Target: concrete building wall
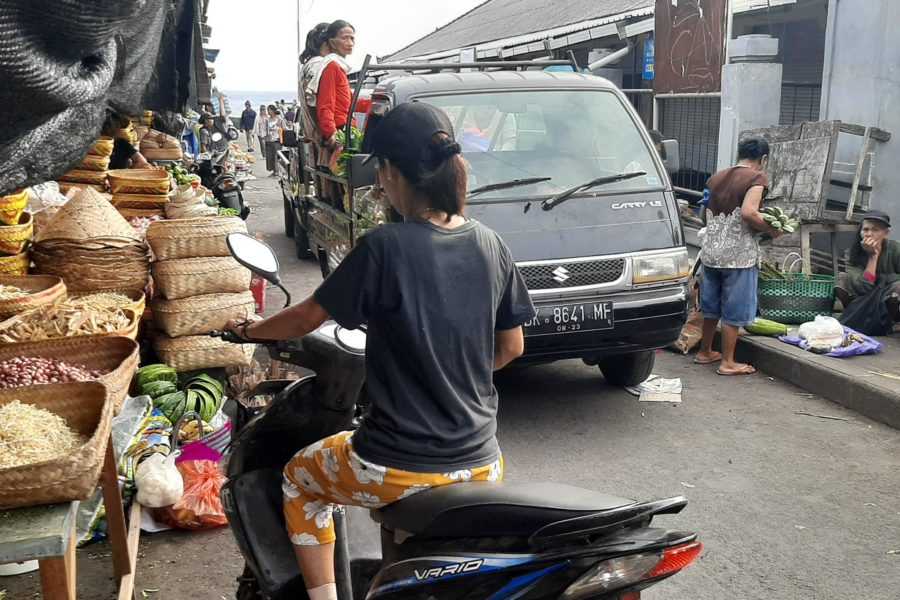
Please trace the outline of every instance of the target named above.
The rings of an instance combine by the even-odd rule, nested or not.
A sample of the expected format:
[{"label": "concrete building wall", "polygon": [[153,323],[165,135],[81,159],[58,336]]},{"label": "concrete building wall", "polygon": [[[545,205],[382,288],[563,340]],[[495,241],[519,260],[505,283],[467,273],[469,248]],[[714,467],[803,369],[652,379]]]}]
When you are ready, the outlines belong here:
[{"label": "concrete building wall", "polygon": [[[876,167],[871,201],[872,207],[888,212],[894,221],[894,238],[900,237],[900,38],[896,30],[900,17],[900,3],[896,0],[831,0],[830,7],[834,12],[829,15],[829,34],[834,39],[826,41],[826,60],[821,113],[823,119],[836,119],[857,124],[876,126],[892,133],[893,137],[890,142],[876,145]],[[837,161],[855,161],[860,145],[853,139],[842,141],[838,149]],[[827,60],[830,46],[831,60]]]}]

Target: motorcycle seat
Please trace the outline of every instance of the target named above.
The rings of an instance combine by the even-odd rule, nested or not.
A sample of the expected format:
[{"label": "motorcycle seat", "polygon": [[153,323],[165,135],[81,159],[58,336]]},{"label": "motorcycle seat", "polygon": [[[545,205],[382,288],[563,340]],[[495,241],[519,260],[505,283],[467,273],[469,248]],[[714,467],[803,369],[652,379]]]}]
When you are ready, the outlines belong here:
[{"label": "motorcycle seat", "polygon": [[421,492],[373,512],[373,518],[389,530],[413,535],[421,538],[466,537],[529,536],[542,527],[563,520],[600,513],[636,504],[633,500],[613,496],[569,485],[545,482],[537,483],[496,483],[470,482],[447,485]]}]

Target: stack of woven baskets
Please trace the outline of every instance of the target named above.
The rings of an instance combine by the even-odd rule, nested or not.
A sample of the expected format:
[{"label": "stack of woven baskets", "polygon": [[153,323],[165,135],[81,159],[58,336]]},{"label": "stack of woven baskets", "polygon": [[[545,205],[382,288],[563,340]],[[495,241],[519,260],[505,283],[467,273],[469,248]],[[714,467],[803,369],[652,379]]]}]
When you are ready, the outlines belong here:
[{"label": "stack of woven baskets", "polygon": [[180,142],[174,137],[152,129],[142,138],[140,145],[140,150],[143,156],[148,160],[181,160],[183,156]]},{"label": "stack of woven baskets", "polygon": [[90,188],[78,194],[58,211],[45,228],[41,230],[32,250],[32,258],[38,273],[56,275],[63,278],[70,292],[106,291],[136,292],[144,290],[149,280],[150,251],[136,231],[100,194]]},{"label": "stack of woven baskets", "polygon": [[89,187],[102,192],[106,189],[107,172],[114,146],[114,138],[106,137],[100,137],[93,145],[78,167],[61,176],[59,180],[61,192],[65,193],[71,187],[85,188]]},{"label": "stack of woven baskets", "polygon": [[207,335],[210,331],[223,329],[230,319],[246,319],[255,312],[255,303],[250,288],[251,273],[232,258],[226,244],[226,235],[236,232],[246,232],[246,225],[238,218],[209,217],[203,218],[159,221],[150,225],[146,235],[156,258],[152,268],[157,297],[152,304],[153,319],[162,332],[154,341],[155,349],[164,362],[179,371],[184,371],[220,367],[249,365],[255,348],[251,345],[231,344]]},{"label": "stack of woven baskets", "polygon": [[136,217],[165,217],[165,207],[169,200],[169,192],[171,188],[171,180],[169,174],[163,169],[123,169],[109,172],[109,183],[112,193],[112,203],[122,216],[128,219]]},{"label": "stack of woven baskets", "polygon": [[33,215],[26,211],[30,192],[26,189],[9,195],[0,197],[0,274],[15,275],[23,275],[27,273],[30,263],[27,249],[32,239],[34,231],[33,220]]}]

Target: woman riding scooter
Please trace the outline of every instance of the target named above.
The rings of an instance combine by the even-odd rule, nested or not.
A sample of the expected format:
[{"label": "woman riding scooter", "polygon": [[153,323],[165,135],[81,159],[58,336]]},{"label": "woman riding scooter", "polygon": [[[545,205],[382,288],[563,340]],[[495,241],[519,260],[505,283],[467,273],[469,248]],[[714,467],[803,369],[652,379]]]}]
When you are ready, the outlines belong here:
[{"label": "woman riding scooter", "polygon": [[523,324],[535,315],[527,290],[508,249],[495,232],[464,216],[467,170],[447,115],[425,103],[409,103],[393,109],[369,135],[380,185],[405,222],[384,225],[369,232],[309,299],[261,322],[229,324],[232,332],[246,339],[287,340],[312,332],[329,318],[350,329],[368,324],[366,359],[369,414],[355,433],[343,432],[319,441],[298,452],[284,469],[284,509],[287,525],[311,600],[336,600],[332,511],[334,503],[379,508],[428,488],[466,481],[496,481],[502,479],[503,463],[495,435],[498,396],[491,375],[524,352]]}]

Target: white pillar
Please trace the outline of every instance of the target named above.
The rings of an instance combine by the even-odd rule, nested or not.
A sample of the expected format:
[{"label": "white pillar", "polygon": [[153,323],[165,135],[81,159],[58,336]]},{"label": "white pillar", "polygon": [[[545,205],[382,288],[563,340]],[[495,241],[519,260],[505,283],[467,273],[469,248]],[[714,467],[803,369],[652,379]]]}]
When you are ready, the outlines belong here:
[{"label": "white pillar", "polygon": [[722,67],[722,90],[717,169],[726,168],[734,164],[740,133],[745,130],[775,126],[779,125],[781,104],[782,65],[774,61],[778,53],[778,39],[767,35],[746,35],[730,41],[729,47],[729,63]]}]

